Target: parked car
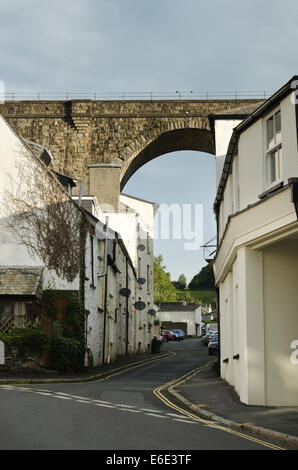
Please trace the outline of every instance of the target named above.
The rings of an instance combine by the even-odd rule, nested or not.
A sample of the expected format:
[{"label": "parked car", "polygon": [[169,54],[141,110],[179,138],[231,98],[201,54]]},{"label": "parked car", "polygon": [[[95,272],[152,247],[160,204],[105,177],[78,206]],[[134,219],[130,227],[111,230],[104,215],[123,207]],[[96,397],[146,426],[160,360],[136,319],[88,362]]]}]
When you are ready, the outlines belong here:
[{"label": "parked car", "polygon": [[173,329],[172,331],[176,336],[178,340],[183,340],[185,337],[185,332],[183,330],[177,329]]},{"label": "parked car", "polygon": [[210,338],[214,333],[215,332],[210,331],[208,332],[203,336],[201,340],[203,344],[208,345]]},{"label": "parked car", "polygon": [[162,333],[162,335],[164,339],[165,342],[166,340],[166,342],[175,340],[174,333],[173,333],[169,330],[163,330]]},{"label": "parked car", "polygon": [[209,355],[212,355],[213,353],[217,353],[219,352],[218,339],[218,338],[213,337],[210,341],[208,345],[208,349]]}]

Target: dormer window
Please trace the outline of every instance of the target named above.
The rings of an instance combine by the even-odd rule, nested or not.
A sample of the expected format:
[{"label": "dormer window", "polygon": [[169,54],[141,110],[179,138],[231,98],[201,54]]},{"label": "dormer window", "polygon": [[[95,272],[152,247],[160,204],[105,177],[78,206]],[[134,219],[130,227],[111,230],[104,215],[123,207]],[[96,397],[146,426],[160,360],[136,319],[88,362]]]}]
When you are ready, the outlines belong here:
[{"label": "dormer window", "polygon": [[270,118],[266,120],[266,180],[267,186],[271,186],[281,181],[282,177],[282,156],[281,123],[281,112],[280,110],[272,114]]}]

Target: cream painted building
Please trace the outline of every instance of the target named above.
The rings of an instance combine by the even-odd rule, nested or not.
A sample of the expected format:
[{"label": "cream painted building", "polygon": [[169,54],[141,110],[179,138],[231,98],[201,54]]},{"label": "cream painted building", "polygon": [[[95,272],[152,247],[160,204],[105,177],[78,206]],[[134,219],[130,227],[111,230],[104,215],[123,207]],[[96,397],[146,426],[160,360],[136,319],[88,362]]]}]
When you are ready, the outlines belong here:
[{"label": "cream painted building", "polygon": [[218,230],[218,250],[213,266],[219,294],[220,342],[221,376],[234,387],[242,402],[252,405],[283,406],[298,406],[298,363],[297,358],[298,332],[298,204],[297,99],[293,86],[297,84],[297,77],[293,77],[289,82],[255,110],[250,109],[223,115],[210,117],[216,149],[218,182],[215,208]]},{"label": "cream painted building", "polygon": [[202,309],[200,305],[192,303],[186,304],[188,303],[181,301],[183,302],[165,302],[159,303],[159,309],[158,307],[157,317],[160,321],[162,326],[168,329],[180,329],[185,332],[186,336],[191,337],[198,337],[201,335],[203,323],[202,320]]},{"label": "cream painted building", "polygon": [[[86,299],[88,311],[96,303],[97,311],[92,315],[88,315],[87,322],[87,338],[88,352],[94,365],[112,362],[118,357],[145,352],[150,352],[152,339],[154,335],[154,320],[153,313],[155,309],[153,297],[154,292],[153,257],[153,228],[154,218],[158,210],[158,204],[121,194],[119,200],[119,211],[106,213],[101,210],[96,196],[83,196],[81,202],[82,207],[90,221],[94,226],[95,234],[93,242],[93,259],[88,259],[87,264],[93,263],[94,279],[94,291],[90,299]],[[105,269],[104,257],[104,225],[108,221],[107,261]],[[126,289],[130,290],[129,295],[125,296]],[[75,200],[79,200],[78,196],[74,196]]]}]

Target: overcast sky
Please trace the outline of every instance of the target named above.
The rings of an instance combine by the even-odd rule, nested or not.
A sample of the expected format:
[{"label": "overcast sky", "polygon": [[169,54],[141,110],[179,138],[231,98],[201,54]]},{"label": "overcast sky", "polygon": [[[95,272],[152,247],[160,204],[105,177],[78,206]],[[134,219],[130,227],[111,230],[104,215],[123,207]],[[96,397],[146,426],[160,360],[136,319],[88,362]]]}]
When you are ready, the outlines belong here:
[{"label": "overcast sky", "polygon": [[[174,0],[11,0],[0,5],[0,29],[1,49],[0,60],[1,80],[5,81],[6,91],[101,92],[144,91],[162,92],[187,91],[228,91],[232,90],[249,91],[275,91],[293,75],[298,73],[298,3],[293,0]],[[153,160],[137,172],[125,187],[124,191],[159,202],[204,203],[205,211],[204,225],[206,238],[215,234],[214,217],[212,211],[215,189],[214,157],[192,152],[179,152]],[[201,252],[183,253],[183,243],[159,242],[156,247],[156,251],[163,252],[166,264],[174,279],[182,272],[186,272],[189,281],[204,263]]]}]

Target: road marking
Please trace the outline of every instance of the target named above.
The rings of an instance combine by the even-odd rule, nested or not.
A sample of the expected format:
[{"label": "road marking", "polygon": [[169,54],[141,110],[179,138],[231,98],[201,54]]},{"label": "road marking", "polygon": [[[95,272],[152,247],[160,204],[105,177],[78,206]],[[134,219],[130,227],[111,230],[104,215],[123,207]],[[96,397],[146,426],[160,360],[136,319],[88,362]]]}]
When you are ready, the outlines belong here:
[{"label": "road marking", "polygon": [[179,422],[181,422],[189,424],[198,424],[198,422],[188,420],[187,422],[187,420],[179,419],[174,419],[174,421]]},{"label": "road marking", "polygon": [[52,395],[52,397],[53,397],[66,400],[72,400],[72,398],[70,397],[56,395]]},{"label": "road marking", "polygon": [[149,409],[140,409],[143,411],[148,412],[151,413],[149,412],[156,413],[162,413],[162,411]]},{"label": "road marking", "polygon": [[159,415],[151,413],[145,413],[145,415],[164,419],[169,419],[167,416]]},{"label": "road marking", "polygon": [[135,413],[141,413],[141,411],[137,410],[135,410],[127,408],[119,408],[121,409],[117,408],[121,411],[125,411]]},{"label": "road marking", "polygon": [[111,404],[111,402],[104,401],[95,399],[92,399],[92,401],[96,403]]},{"label": "road marking", "polygon": [[160,391],[167,389],[171,386],[179,383],[184,379],[210,365],[214,361],[212,361],[190,372],[179,378],[175,379],[168,383],[154,389],[153,392],[162,402],[174,410],[179,411],[182,415],[190,417],[196,421],[206,425],[211,425],[214,429],[223,431],[234,435],[253,442],[262,446],[270,448],[276,450],[286,450],[283,448],[278,446],[259,439],[252,436],[249,436],[232,429],[216,424],[215,423],[199,417],[193,413],[189,412],[178,406],[163,395]]},{"label": "road marking", "polygon": [[71,399],[77,399],[86,400],[86,397],[78,396],[67,394],[60,392],[54,392],[55,395],[54,396],[62,398],[65,397]]},{"label": "road marking", "polygon": [[98,403],[94,403],[95,406],[97,406],[109,408],[115,408],[115,406],[111,405],[107,405]]},{"label": "road marking", "polygon": [[94,404],[90,401],[84,400],[75,400],[78,402],[86,404]]},{"label": "road marking", "polygon": [[119,375],[127,371],[129,371],[137,368],[147,364],[147,363],[151,363],[172,357],[176,356],[176,352],[172,352],[167,355],[168,356],[158,358],[150,359],[143,361],[136,365],[133,365],[117,372],[111,374],[103,379],[98,380],[100,381],[107,380],[114,376]]},{"label": "road marking", "polygon": [[131,408],[137,408],[134,406],[129,405],[115,404],[115,406],[126,408],[130,409]]}]

